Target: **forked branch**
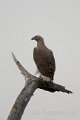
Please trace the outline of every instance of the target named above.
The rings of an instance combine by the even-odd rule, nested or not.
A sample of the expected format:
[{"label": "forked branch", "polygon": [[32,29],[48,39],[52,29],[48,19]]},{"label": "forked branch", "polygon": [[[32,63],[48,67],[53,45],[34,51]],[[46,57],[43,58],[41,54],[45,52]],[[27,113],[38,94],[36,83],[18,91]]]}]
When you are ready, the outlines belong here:
[{"label": "forked branch", "polygon": [[22,116],[26,106],[27,105],[35,90],[38,88],[51,92],[56,92],[56,91],[60,92],[58,91],[64,92],[70,94],[68,93],[72,93],[72,91],[65,89],[65,87],[61,85],[54,83],[42,80],[43,79],[37,78],[37,77],[30,74],[21,64],[16,58],[12,52],[12,54],[13,58],[17,66],[25,78],[25,85],[21,92],[17,98],[14,105],[13,106],[11,111],[7,119],[8,120],[20,120]]}]

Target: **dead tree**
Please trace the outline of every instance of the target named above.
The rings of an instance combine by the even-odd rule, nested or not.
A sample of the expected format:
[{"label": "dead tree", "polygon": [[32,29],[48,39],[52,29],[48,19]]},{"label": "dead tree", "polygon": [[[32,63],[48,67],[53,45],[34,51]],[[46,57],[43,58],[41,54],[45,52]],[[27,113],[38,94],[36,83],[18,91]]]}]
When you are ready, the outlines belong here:
[{"label": "dead tree", "polygon": [[12,52],[12,54],[13,58],[17,66],[21,72],[22,76],[23,75],[25,79],[25,85],[21,92],[17,98],[14,105],[13,106],[11,111],[7,119],[8,120],[20,120],[24,112],[25,108],[27,105],[34,92],[37,88],[45,90],[45,91],[54,92],[58,91],[59,93],[59,91],[64,92],[70,94],[68,93],[72,93],[72,91],[65,89],[65,87],[61,85],[54,83],[42,80],[43,79],[37,78],[37,77],[30,74],[20,63],[16,58]]}]

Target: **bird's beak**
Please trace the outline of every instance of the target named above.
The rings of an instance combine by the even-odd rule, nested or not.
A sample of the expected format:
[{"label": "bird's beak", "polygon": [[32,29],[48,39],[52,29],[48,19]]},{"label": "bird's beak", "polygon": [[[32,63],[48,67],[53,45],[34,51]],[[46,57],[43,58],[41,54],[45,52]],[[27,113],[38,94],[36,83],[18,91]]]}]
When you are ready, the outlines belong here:
[{"label": "bird's beak", "polygon": [[37,41],[36,37],[34,35],[34,37],[30,39],[33,40]]},{"label": "bird's beak", "polygon": [[31,40],[34,40],[32,37]]},{"label": "bird's beak", "polygon": [[35,40],[34,36],[33,38],[32,36],[31,40]]}]

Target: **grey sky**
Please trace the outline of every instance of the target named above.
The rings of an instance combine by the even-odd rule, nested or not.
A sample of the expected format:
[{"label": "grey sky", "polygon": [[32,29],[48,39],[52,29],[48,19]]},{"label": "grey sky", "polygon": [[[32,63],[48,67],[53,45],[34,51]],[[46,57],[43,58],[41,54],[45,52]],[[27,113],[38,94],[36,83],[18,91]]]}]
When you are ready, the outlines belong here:
[{"label": "grey sky", "polygon": [[36,67],[33,60],[32,55],[32,51],[34,47],[35,45],[36,47],[36,42],[33,42],[30,40],[33,36],[38,34],[43,36],[44,37],[46,45],[50,48],[51,48],[54,53],[56,61],[56,67],[57,65],[55,76],[55,82],[63,85],[68,89],[72,90],[74,93],[73,95],[69,95],[62,93],[54,93],[54,94],[40,90],[37,90],[34,94],[27,107],[23,116],[22,120],[28,119],[29,120],[34,120],[32,119],[39,120],[53,120],[53,118],[56,120],[79,120],[80,118],[80,1],[78,0],[0,0],[0,53],[1,57],[0,58],[0,96],[1,94],[0,101],[0,115],[3,120],[5,120],[10,112],[11,108],[14,103],[16,98],[20,92],[24,85],[24,79],[17,68],[12,58],[11,54],[12,50],[16,56],[23,65],[33,74],[35,73]]}]

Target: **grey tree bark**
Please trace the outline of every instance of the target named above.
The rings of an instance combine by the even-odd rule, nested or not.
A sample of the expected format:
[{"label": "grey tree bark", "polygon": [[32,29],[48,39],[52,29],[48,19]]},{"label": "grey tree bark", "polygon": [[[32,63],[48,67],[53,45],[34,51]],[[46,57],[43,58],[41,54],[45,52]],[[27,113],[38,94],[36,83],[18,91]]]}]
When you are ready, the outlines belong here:
[{"label": "grey tree bark", "polygon": [[22,76],[23,75],[25,79],[25,85],[21,92],[18,96],[16,100],[14,106],[13,104],[12,110],[11,110],[9,115],[7,119],[8,120],[21,120],[21,118],[24,112],[25,108],[27,105],[35,90],[38,88],[45,90],[45,91],[54,92],[58,91],[59,93],[59,91],[64,92],[70,94],[68,93],[72,93],[72,91],[65,89],[65,87],[61,85],[54,83],[42,80],[43,79],[37,78],[37,77],[30,74],[20,63],[16,58],[12,52],[12,54],[13,58],[17,66],[21,72]]}]

